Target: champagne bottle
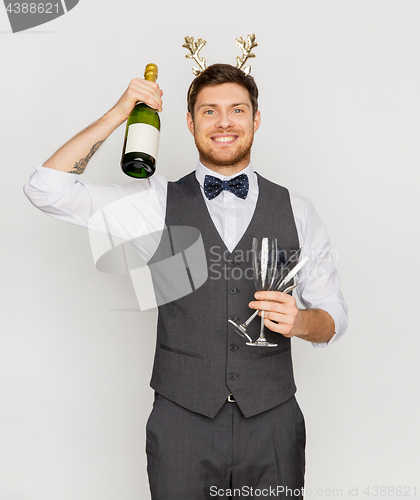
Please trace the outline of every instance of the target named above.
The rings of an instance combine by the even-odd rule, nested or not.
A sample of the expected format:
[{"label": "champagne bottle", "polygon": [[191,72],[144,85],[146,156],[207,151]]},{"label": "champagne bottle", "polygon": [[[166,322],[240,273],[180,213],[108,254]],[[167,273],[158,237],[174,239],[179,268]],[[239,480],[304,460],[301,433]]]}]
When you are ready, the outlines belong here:
[{"label": "champagne bottle", "polygon": [[[160,132],[160,120],[158,111],[150,107],[144,103],[139,102],[134,107],[127,121],[126,131],[121,162],[121,167],[124,173],[131,177],[138,178],[143,178],[150,177],[155,172],[159,140]],[[147,64],[144,76],[145,80],[156,81],[158,73],[158,67],[154,64]]]}]

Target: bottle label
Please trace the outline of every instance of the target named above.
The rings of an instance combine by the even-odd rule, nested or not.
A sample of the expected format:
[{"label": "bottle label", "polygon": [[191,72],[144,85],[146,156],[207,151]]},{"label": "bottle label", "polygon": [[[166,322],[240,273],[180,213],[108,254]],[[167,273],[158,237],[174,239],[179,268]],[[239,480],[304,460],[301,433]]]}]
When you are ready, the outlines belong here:
[{"label": "bottle label", "polygon": [[125,153],[136,152],[148,154],[157,160],[160,132],[152,125],[141,123],[130,124],[128,131]]}]

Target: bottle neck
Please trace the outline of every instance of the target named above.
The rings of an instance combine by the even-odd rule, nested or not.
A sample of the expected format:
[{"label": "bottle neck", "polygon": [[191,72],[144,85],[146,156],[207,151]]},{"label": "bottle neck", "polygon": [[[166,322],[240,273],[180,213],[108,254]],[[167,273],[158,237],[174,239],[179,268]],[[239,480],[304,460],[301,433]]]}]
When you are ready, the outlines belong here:
[{"label": "bottle neck", "polygon": [[156,82],[157,78],[156,74],[154,73],[147,73],[146,72],[144,80]]},{"label": "bottle neck", "polygon": [[[152,63],[146,66],[144,75],[144,79],[148,81],[156,82],[158,75],[158,69],[156,65]],[[151,109],[155,109],[149,106],[147,106]],[[143,103],[140,104],[144,104],[146,107],[147,105]],[[157,110],[153,110],[156,111],[157,113]],[[137,105],[139,104],[138,102]]]},{"label": "bottle neck", "polygon": [[158,69],[157,65],[153,63],[150,63],[146,65],[144,75],[145,80],[156,82],[158,75]]}]

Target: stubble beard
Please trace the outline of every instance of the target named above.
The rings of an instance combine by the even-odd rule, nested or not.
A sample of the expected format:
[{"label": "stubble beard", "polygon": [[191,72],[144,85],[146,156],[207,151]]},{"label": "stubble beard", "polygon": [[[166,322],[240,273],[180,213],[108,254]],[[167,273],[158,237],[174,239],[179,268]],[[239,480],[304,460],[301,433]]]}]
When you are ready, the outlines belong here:
[{"label": "stubble beard", "polygon": [[208,145],[205,140],[201,140],[195,136],[194,137],[195,142],[200,158],[201,163],[206,166],[211,167],[211,166],[229,168],[235,168],[242,163],[244,163],[244,168],[247,166],[250,160],[250,154],[254,135],[252,132],[246,139],[243,145],[234,151],[228,151],[228,147],[225,151],[216,152],[210,147]]}]

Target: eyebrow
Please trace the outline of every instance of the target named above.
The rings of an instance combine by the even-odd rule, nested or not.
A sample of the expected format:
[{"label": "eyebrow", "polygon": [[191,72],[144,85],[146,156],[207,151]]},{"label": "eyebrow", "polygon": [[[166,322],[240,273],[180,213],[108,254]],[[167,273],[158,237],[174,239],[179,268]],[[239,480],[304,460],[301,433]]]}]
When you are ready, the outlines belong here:
[{"label": "eyebrow", "polygon": [[[209,103],[204,103],[199,106],[198,106],[197,110],[198,110],[203,107],[213,107],[217,108],[218,106],[217,104]],[[235,103],[231,105],[231,107],[244,106],[248,107],[249,108],[251,107],[249,103],[245,102],[241,102],[239,103]]]}]

